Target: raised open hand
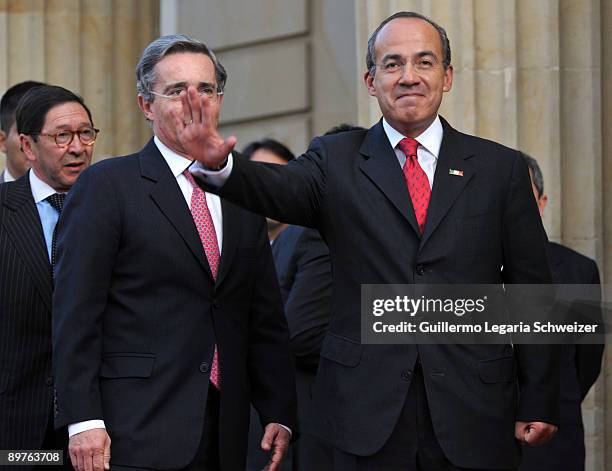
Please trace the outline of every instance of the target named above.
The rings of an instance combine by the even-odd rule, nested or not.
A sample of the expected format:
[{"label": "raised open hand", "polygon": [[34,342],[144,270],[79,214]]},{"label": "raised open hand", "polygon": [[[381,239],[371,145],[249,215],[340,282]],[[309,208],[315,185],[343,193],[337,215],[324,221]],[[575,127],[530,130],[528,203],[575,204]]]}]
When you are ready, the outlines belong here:
[{"label": "raised open hand", "polygon": [[181,92],[180,96],[182,107],[182,112],[172,112],[178,143],[186,155],[200,162],[207,168],[214,169],[222,167],[237,141],[234,135],[224,140],[217,130],[217,118],[220,99],[210,98],[205,94],[199,95],[195,87],[191,86],[185,91]]}]

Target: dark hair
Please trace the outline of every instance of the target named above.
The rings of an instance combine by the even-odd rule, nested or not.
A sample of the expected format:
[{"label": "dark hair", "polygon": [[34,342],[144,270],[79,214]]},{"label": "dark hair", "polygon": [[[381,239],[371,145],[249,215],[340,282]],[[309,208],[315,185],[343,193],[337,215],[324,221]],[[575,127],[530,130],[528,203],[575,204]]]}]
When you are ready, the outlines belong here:
[{"label": "dark hair", "polygon": [[449,68],[451,61],[451,53],[450,42],[445,30],[435,22],[425,16],[415,12],[409,12],[403,11],[394,14],[383,20],[372,34],[368,40],[366,59],[366,66],[370,74],[374,77],[376,69],[375,44],[378,34],[383,27],[392,20],[399,18],[416,18],[425,21],[434,27],[437,31],[441,41],[443,56],[443,64],[445,69]]},{"label": "dark hair", "polygon": [[223,92],[225,87],[227,76],[226,70],[218,60],[215,54],[203,43],[190,37],[183,35],[166,35],[158,38],[151,42],[144,50],[136,68],[136,76],[137,80],[136,84],[137,92],[148,102],[154,101],[154,96],[151,92],[156,80],[154,68],[162,59],[171,54],[176,53],[187,52],[202,53],[210,58],[214,66],[218,92]]},{"label": "dark hair", "polygon": [[360,126],[356,126],[349,123],[342,123],[338,125],[331,128],[327,131],[326,131],[324,135],[330,135],[351,131],[361,130],[365,130],[366,129]]},{"label": "dark hair", "polygon": [[283,144],[273,139],[263,139],[263,140],[251,142],[245,146],[242,152],[244,156],[250,160],[255,152],[260,149],[268,150],[284,160],[288,162],[295,159],[295,155]]},{"label": "dark hair", "polygon": [[86,111],[92,126],[93,122],[91,113],[81,97],[62,87],[49,85],[42,85],[29,90],[20,100],[16,110],[16,120],[18,133],[30,135],[34,137],[40,133],[44,125],[47,113],[54,107],[65,103],[74,102],[79,103]]},{"label": "dark hair", "polygon": [[544,184],[543,175],[539,166],[536,160],[532,157],[522,152],[521,154],[525,160],[528,166],[531,176],[534,185],[536,189],[538,194],[538,198],[542,197],[544,193]]},{"label": "dark hair", "polygon": [[12,86],[5,92],[0,101],[0,129],[8,134],[12,125],[15,121],[15,113],[19,100],[31,89],[38,86],[45,85],[45,83],[33,81],[23,81]]}]

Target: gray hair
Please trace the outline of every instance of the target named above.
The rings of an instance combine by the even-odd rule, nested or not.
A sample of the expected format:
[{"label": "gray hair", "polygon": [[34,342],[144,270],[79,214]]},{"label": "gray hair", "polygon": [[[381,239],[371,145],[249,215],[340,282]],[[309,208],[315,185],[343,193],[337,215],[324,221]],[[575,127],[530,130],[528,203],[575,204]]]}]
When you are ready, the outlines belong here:
[{"label": "gray hair", "polygon": [[156,80],[154,68],[163,58],[173,53],[188,52],[202,53],[210,58],[214,66],[218,92],[223,92],[227,78],[226,70],[218,60],[213,52],[203,43],[190,37],[183,35],[167,35],[158,38],[151,42],[144,50],[136,68],[136,84],[137,92],[147,101],[152,103],[154,96],[151,92]]},{"label": "gray hair", "polygon": [[525,160],[528,166],[532,179],[534,185],[536,189],[538,194],[538,198],[542,197],[544,193],[544,184],[543,175],[539,166],[536,160],[532,157],[526,154],[521,152],[521,154]]},{"label": "gray hair", "polygon": [[445,69],[448,69],[451,63],[451,53],[450,42],[446,32],[443,28],[433,21],[425,16],[415,12],[410,12],[402,11],[394,14],[383,20],[380,24],[368,39],[366,58],[366,65],[370,75],[374,76],[376,71],[376,57],[375,48],[377,37],[380,31],[386,24],[395,19],[400,18],[417,18],[425,21],[434,27],[439,34],[442,46],[443,56],[443,64]]}]

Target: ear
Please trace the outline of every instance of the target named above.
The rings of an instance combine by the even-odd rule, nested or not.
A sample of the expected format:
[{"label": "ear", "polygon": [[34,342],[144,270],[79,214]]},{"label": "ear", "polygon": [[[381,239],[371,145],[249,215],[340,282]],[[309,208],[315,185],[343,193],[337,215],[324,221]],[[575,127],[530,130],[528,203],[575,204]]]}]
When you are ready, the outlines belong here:
[{"label": "ear", "polygon": [[24,134],[19,134],[20,143],[20,147],[22,151],[26,156],[27,160],[31,163],[37,161],[37,158],[33,148],[33,144],[32,137]]},{"label": "ear", "polygon": [[537,202],[539,211],[542,218],[544,217],[544,213],[548,200],[546,193],[539,198]]},{"label": "ear", "polygon": [[7,153],[6,144],[7,136],[5,132],[1,130],[0,131],[0,152]]},{"label": "ear", "polygon": [[151,110],[151,103],[145,99],[142,95],[143,94],[138,94],[138,105],[139,107],[142,111],[146,119],[150,121],[153,121],[153,113]]},{"label": "ear", "polygon": [[377,94],[376,89],[374,85],[374,76],[370,74],[369,70],[364,73],[364,82],[366,86],[369,95],[374,96],[378,95]]},{"label": "ear", "polygon": [[447,69],[445,71],[444,84],[443,91],[446,92],[450,91],[452,87],[453,77],[453,66],[449,65]]}]

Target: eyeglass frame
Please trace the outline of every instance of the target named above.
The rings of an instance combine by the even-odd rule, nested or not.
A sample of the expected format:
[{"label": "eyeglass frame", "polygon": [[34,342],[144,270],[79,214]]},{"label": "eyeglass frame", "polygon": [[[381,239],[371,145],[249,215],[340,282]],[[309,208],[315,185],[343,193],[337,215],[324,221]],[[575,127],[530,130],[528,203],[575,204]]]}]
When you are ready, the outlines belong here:
[{"label": "eyeglass frame", "polygon": [[[183,89],[176,95],[168,95],[157,92],[150,90],[149,91],[152,95],[167,99],[171,101],[177,101],[180,99],[180,95],[183,91],[187,92],[187,89]],[[203,92],[203,94],[207,96],[211,99],[216,96],[218,97],[224,94],[224,91],[217,88],[215,93],[214,91],[210,94]],[[198,94],[201,98],[202,95],[199,91]]]},{"label": "eyeglass frame", "polygon": [[[92,146],[95,142],[100,131],[100,130],[94,127],[89,128],[82,128],[75,131],[71,130],[59,130],[55,133],[40,133],[30,134],[33,136],[37,135],[42,136],[53,137],[55,143],[58,148],[66,148],[70,146],[73,142],[76,135],[82,145],[88,146]],[[81,132],[86,130],[93,130],[95,133],[94,137],[92,141],[88,143],[83,142],[81,138]],[[57,142],[57,137],[59,134],[69,132],[71,135],[71,139],[67,144],[61,145]]]}]

